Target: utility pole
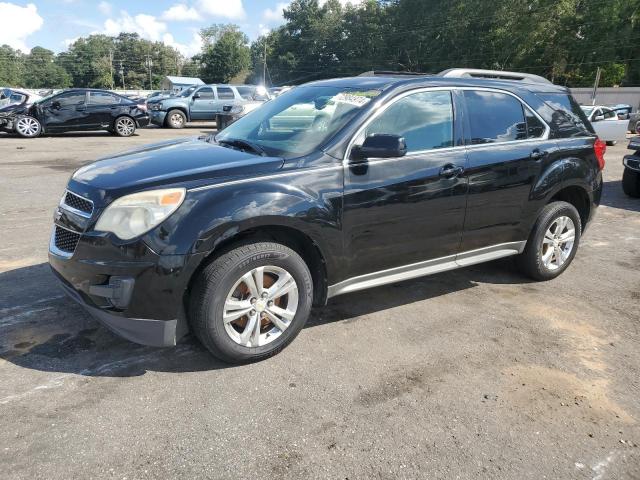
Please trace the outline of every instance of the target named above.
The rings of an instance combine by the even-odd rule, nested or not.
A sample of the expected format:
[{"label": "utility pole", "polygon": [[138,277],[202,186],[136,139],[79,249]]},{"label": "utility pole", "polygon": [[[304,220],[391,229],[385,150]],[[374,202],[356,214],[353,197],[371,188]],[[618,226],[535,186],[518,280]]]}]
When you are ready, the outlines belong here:
[{"label": "utility pole", "polygon": [[591,98],[592,100],[592,105],[595,105],[596,101],[597,93],[598,88],[601,75],[601,68],[597,67],[596,77],[595,80]]},{"label": "utility pole", "polygon": [[145,57],[147,57],[146,61],[146,65],[148,69],[149,79],[149,89],[153,91],[152,78],[152,70],[153,62],[150,55],[149,54]]},{"label": "utility pole", "polygon": [[266,74],[267,58],[266,60],[267,54],[267,49],[266,38],[265,36],[264,43],[264,53],[263,72],[263,86],[267,87],[266,86]]},{"label": "utility pole", "polygon": [[114,82],[114,77],[113,58],[113,50],[111,49],[110,48],[109,53],[110,71],[111,84],[111,89],[112,91],[115,87]]},{"label": "utility pole", "polygon": [[123,88],[123,90],[126,90],[124,73],[123,64],[122,60],[120,60],[120,68],[119,72],[121,76]]}]

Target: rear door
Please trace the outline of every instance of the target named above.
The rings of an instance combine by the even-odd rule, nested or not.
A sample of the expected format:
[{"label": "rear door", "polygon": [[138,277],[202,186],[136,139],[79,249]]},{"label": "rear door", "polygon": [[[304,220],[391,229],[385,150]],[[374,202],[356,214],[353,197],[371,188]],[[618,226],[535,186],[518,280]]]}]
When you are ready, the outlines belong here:
[{"label": "rear door", "polygon": [[468,160],[467,174],[469,185],[465,223],[460,252],[467,252],[479,249],[522,249],[529,234],[528,209],[531,192],[541,174],[544,164],[550,161],[557,152],[556,141],[548,139],[549,128],[538,115],[517,97],[507,92],[488,89],[465,89],[463,93],[466,107],[467,156]]},{"label": "rear door", "polygon": [[232,88],[228,86],[216,86],[217,94],[217,99],[215,103],[215,114],[222,113],[224,112],[224,106],[233,106],[241,102],[241,98],[237,98],[236,94]]},{"label": "rear door", "polygon": [[87,109],[86,126],[93,128],[97,128],[101,127],[105,128],[110,126],[114,116],[119,108],[121,102],[121,98],[108,92],[90,91],[88,97]]},{"label": "rear door", "polygon": [[214,119],[215,113],[215,95],[212,87],[207,86],[199,89],[193,94],[190,109],[190,115],[192,120],[210,120]]}]

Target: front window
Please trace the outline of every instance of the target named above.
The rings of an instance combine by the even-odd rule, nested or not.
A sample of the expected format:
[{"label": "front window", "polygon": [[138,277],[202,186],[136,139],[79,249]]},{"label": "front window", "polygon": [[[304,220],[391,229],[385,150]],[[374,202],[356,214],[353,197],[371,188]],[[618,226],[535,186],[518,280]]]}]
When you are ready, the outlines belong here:
[{"label": "front window", "polygon": [[308,154],[315,150],[329,139],[359,112],[366,107],[372,99],[379,95],[380,91],[376,90],[365,91],[326,86],[309,86],[294,89],[264,104],[259,108],[239,119],[216,136],[217,141],[243,140],[251,142],[261,147],[270,155],[291,158]]},{"label": "front window", "polygon": [[197,87],[193,86],[182,91],[179,95],[181,97],[188,97],[194,92]]}]

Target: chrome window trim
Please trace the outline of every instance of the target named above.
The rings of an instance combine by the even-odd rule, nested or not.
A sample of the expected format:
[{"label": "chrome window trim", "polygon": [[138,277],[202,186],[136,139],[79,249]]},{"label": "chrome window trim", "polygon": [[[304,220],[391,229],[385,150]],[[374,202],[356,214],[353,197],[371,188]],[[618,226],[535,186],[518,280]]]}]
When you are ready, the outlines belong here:
[{"label": "chrome window trim", "polygon": [[49,252],[54,255],[61,258],[67,259],[71,258],[74,254],[77,248],[77,244],[73,252],[66,252],[61,250],[56,247],[55,242],[55,234],[56,228],[60,228],[69,232],[82,236],[82,233],[78,232],[57,224],[54,224],[50,239],[49,246]]},{"label": "chrome window trim", "polygon": [[[59,207],[64,210],[68,211],[84,218],[91,218],[95,209],[94,202],[91,200],[75,193],[67,189],[65,189],[64,193],[59,203]],[[68,193],[69,193],[90,203],[92,207],[92,212],[88,213],[77,209],[65,203],[66,197]]]},{"label": "chrome window trim", "polygon": [[526,240],[517,242],[509,242],[420,262],[401,266],[350,278],[328,287],[328,298],[357,291],[416,278],[468,266],[522,253],[526,245]]},{"label": "chrome window trim", "polygon": [[[484,91],[509,95],[515,98],[525,107],[533,113],[533,115],[539,119],[545,127],[545,132],[541,137],[519,140],[513,140],[483,144],[479,144],[463,145],[438,149],[431,149],[407,153],[404,157],[398,157],[398,159],[410,157],[418,155],[423,155],[429,152],[438,152],[459,149],[483,147],[538,141],[545,141],[549,139],[551,129],[548,123],[525,101],[517,95],[511,92],[497,88],[483,87],[470,87],[455,86],[451,87],[422,87],[404,92],[393,98],[385,104],[378,107],[376,111],[360,126],[349,142],[343,160],[343,165],[348,165],[351,151],[356,140],[361,133],[365,130],[367,126],[387,109],[396,102],[409,95],[419,93],[431,91],[447,91],[451,92],[458,91]],[[371,160],[382,160],[373,157]]]}]

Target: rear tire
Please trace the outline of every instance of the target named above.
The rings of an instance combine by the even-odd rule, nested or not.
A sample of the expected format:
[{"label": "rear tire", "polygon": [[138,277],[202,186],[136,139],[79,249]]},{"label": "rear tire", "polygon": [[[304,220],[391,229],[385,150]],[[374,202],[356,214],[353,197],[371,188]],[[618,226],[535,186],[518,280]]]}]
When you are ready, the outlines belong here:
[{"label": "rear tire", "polygon": [[[311,275],[305,262],[295,251],[281,244],[268,242],[257,242],[237,246],[216,258],[204,268],[195,281],[189,301],[189,320],[195,335],[214,356],[228,363],[244,363],[261,360],[277,354],[295,338],[307,321],[312,304],[313,286]],[[279,315],[273,320],[274,312]]]},{"label": "rear tire", "polygon": [[20,136],[24,138],[34,138],[39,136],[42,131],[42,127],[39,121],[35,118],[31,116],[21,116],[16,119],[14,126],[14,131]]},{"label": "rear tire", "polygon": [[169,111],[166,116],[165,122],[165,126],[170,128],[179,129],[183,128],[186,124],[187,120],[186,115],[180,110],[175,109]]},{"label": "rear tire", "polygon": [[578,249],[582,228],[581,220],[578,212],[574,206],[566,202],[556,201],[545,206],[540,215],[530,235],[523,253],[516,257],[516,263],[522,273],[535,280],[542,281],[550,280],[560,275],[571,263]]},{"label": "rear tire", "polygon": [[607,141],[606,144],[608,146],[614,146],[619,142],[615,141]]},{"label": "rear tire", "polygon": [[114,122],[112,130],[116,136],[124,137],[128,137],[132,136],[135,132],[136,128],[136,124],[134,120],[130,117],[126,116],[122,116],[117,118]]},{"label": "rear tire", "polygon": [[622,183],[622,187],[625,194],[631,197],[636,198],[640,197],[640,172],[638,172],[625,168],[623,174]]}]

